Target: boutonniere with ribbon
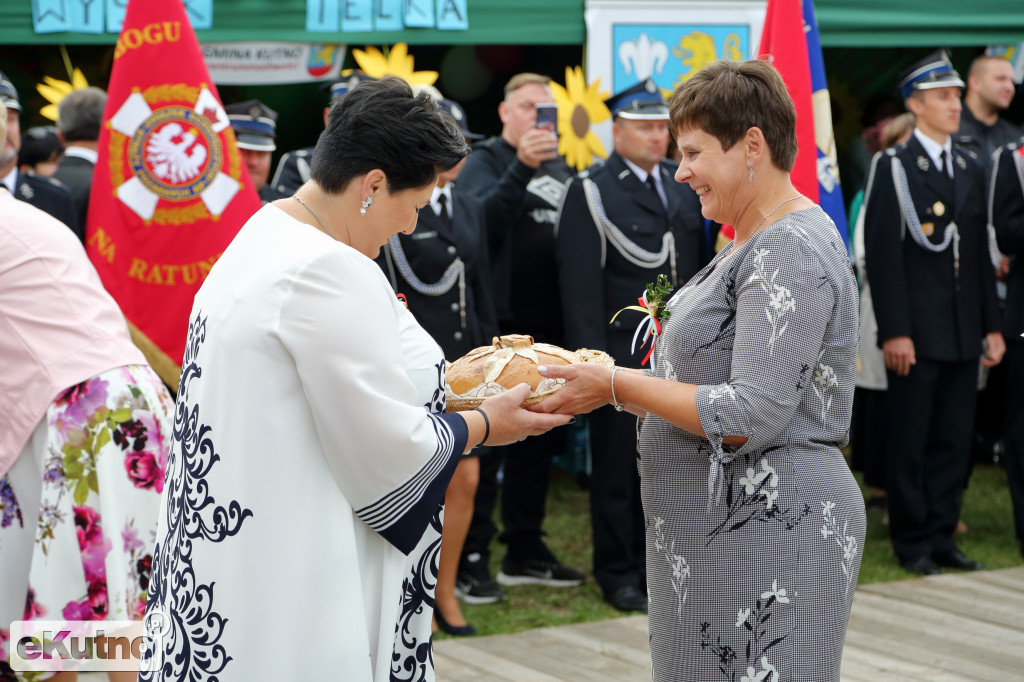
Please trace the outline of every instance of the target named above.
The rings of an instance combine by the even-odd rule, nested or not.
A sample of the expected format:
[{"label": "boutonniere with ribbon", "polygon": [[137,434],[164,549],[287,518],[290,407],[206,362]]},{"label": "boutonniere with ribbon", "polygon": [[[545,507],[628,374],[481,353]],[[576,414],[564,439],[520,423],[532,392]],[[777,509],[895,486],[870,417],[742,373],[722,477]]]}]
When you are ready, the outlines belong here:
[{"label": "boutonniere with ribbon", "polygon": [[639,305],[632,305],[621,309],[613,317],[610,323],[614,322],[618,315],[627,310],[634,310],[645,314],[646,318],[640,322],[634,334],[631,346],[631,353],[635,354],[638,340],[643,332],[643,336],[640,346],[641,350],[650,338],[650,348],[641,363],[642,366],[651,360],[651,370],[655,369],[653,354],[657,339],[661,335],[664,322],[668,319],[670,314],[667,308],[667,303],[672,294],[673,288],[666,275],[660,274],[655,283],[649,283],[642,295],[638,300]]}]

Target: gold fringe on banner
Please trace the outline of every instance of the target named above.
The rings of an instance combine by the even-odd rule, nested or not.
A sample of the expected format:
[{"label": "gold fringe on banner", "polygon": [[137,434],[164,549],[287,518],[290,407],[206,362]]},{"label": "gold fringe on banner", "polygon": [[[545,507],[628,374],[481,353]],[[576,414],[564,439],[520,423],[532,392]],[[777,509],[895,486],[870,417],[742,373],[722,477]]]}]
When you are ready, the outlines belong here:
[{"label": "gold fringe on banner", "polygon": [[181,366],[176,363],[147,336],[132,323],[126,319],[133,343],[141,350],[150,366],[167,386],[176,394],[178,390],[181,370]]}]

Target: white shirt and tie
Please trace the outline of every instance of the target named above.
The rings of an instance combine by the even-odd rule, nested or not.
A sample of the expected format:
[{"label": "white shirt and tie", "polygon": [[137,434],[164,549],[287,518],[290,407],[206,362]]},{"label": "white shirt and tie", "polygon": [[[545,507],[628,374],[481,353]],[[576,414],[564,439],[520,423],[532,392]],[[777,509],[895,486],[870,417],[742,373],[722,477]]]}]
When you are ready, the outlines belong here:
[{"label": "white shirt and tie", "polygon": [[947,136],[944,144],[940,144],[931,138],[924,134],[917,128],[915,128],[913,134],[921,144],[933,162],[940,171],[945,171],[952,180],[954,173],[951,160],[952,159],[951,148],[952,147],[951,136]]},{"label": "white shirt and tie", "polygon": [[430,203],[431,208],[438,217],[453,219],[451,185],[447,183],[443,188],[435,186],[432,195]]},{"label": "white shirt and tie", "polygon": [[628,159],[622,157],[623,161],[642,183],[650,187],[649,177],[653,178],[654,188],[658,195],[661,201],[662,207],[666,209],[668,204],[666,192],[657,165],[653,172],[649,173]]}]

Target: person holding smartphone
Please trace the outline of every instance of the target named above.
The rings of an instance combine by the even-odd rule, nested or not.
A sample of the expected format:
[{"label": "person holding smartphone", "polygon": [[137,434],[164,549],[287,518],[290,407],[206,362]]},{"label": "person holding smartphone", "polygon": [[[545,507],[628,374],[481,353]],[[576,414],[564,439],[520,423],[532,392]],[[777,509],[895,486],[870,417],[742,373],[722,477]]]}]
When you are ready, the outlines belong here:
[{"label": "person holding smartphone", "polygon": [[[557,152],[558,140],[547,114],[537,112],[555,107],[548,77],[524,72],[513,77],[505,87],[505,99],[497,106],[503,127],[500,135],[476,144],[459,177],[458,185],[484,200],[492,272],[495,280],[495,304],[498,324],[502,334],[517,333],[529,334],[538,342],[562,345],[564,336],[555,253],[554,229],[564,186],[573,173]],[[565,432],[556,432],[496,450],[494,457],[483,458],[472,525],[465,544],[458,582],[459,595],[468,602],[496,601],[504,596],[487,571],[490,544],[498,531],[492,520],[496,494],[496,473],[505,459],[502,520],[508,552],[497,580],[505,584],[538,583],[555,586],[581,585],[584,575],[561,564],[540,537],[552,458],[564,449]]]}]

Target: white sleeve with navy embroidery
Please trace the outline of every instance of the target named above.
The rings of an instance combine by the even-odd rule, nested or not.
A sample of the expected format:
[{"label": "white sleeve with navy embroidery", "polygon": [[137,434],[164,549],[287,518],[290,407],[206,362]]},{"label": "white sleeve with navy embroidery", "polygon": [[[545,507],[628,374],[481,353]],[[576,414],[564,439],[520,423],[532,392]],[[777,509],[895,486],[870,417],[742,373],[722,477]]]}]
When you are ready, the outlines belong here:
[{"label": "white sleeve with navy embroidery", "polygon": [[268,204],[246,224],[213,269],[196,298],[191,316],[147,609],[147,626],[156,648],[141,679],[246,681],[260,679],[433,680],[430,629],[444,493],[467,439],[462,417],[444,415],[444,362],[441,350],[395,297],[375,262]]}]

